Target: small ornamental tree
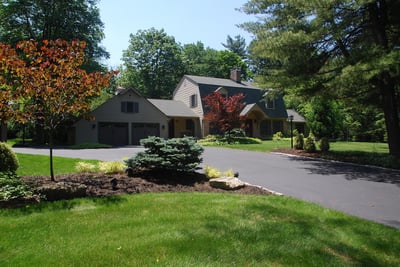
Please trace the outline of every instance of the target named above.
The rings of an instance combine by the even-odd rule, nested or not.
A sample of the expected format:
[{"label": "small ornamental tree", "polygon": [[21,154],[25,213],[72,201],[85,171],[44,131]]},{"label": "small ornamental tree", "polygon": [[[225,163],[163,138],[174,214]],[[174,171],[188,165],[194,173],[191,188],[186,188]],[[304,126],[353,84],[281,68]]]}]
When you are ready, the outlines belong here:
[{"label": "small ornamental tree", "polygon": [[218,92],[214,92],[205,97],[204,97],[206,112],[204,118],[210,122],[210,127],[220,132],[224,133],[229,131],[235,128],[242,128],[244,123],[245,117],[240,115],[240,111],[241,112],[245,105],[246,104],[241,101],[246,97],[242,94],[236,94],[229,97],[225,97]]},{"label": "small ornamental tree", "polygon": [[[2,127],[5,127],[7,123],[14,115],[13,105],[12,104],[14,100],[13,97],[13,89],[8,82],[12,76],[16,74],[17,69],[23,67],[23,62],[19,59],[15,49],[10,46],[6,44],[0,43],[0,131]],[[6,141],[6,136],[0,133],[0,141]]]},{"label": "small ornamental tree", "polygon": [[85,60],[84,53],[86,42],[76,40],[71,42],[58,39],[54,41],[43,40],[40,44],[34,41],[22,41],[18,43],[15,50],[11,49],[7,55],[13,55],[17,52],[18,56],[8,57],[9,59],[3,68],[3,74],[8,75],[3,81],[12,88],[13,101],[19,103],[19,108],[14,110],[14,115],[16,119],[23,122],[28,121],[34,121],[48,131],[50,152],[50,175],[54,182],[54,177],[52,151],[53,145],[53,134],[57,128],[71,118],[87,114],[90,108],[90,100],[100,94],[100,90],[108,85],[110,78],[116,73],[104,73],[96,72],[88,73],[81,68]]}]

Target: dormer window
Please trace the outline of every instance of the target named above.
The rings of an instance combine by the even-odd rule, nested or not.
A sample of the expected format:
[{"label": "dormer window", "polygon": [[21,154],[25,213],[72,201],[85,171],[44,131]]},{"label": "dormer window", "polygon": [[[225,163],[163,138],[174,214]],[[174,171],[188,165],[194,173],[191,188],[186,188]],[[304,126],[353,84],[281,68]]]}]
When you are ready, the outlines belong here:
[{"label": "dormer window", "polygon": [[194,94],[190,96],[190,107],[192,108],[197,107],[198,103],[197,102],[197,96],[198,95]]},{"label": "dormer window", "polygon": [[267,98],[265,104],[266,108],[269,109],[275,109],[275,101],[276,100]]},{"label": "dormer window", "polygon": [[220,87],[215,90],[215,91],[219,93],[222,97],[227,98],[228,96],[228,90],[227,92],[226,88],[222,87]]},{"label": "dormer window", "polygon": [[128,101],[125,101],[121,102],[121,112],[126,113],[139,113],[139,104],[138,102]]}]

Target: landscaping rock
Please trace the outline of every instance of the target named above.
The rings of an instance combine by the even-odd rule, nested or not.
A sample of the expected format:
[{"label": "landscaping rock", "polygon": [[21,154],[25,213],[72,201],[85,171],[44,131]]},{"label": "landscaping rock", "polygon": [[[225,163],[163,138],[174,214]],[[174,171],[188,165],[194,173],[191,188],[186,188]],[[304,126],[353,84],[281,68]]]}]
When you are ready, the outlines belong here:
[{"label": "landscaping rock", "polygon": [[53,201],[65,199],[70,199],[84,197],[86,196],[86,192],[87,186],[86,186],[82,184],[67,182],[54,182],[56,183],[51,183],[45,184],[37,188],[37,192],[40,194],[45,196],[48,201]]},{"label": "landscaping rock", "polygon": [[210,181],[209,182],[212,187],[227,190],[236,190],[244,187],[245,185],[246,184],[237,178],[233,177],[219,177],[221,178],[210,179]]}]

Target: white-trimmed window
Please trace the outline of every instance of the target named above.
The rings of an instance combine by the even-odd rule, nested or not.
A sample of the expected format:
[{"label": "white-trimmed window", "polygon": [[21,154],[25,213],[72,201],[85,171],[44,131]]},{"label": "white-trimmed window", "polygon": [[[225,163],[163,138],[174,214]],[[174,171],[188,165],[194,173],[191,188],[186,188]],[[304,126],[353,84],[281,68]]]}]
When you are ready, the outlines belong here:
[{"label": "white-trimmed window", "polygon": [[139,104],[138,102],[128,101],[125,101],[121,102],[121,112],[126,113],[139,113]]},{"label": "white-trimmed window", "polygon": [[198,95],[194,94],[190,96],[190,107],[192,108],[197,107],[198,103],[197,102],[197,96]]}]

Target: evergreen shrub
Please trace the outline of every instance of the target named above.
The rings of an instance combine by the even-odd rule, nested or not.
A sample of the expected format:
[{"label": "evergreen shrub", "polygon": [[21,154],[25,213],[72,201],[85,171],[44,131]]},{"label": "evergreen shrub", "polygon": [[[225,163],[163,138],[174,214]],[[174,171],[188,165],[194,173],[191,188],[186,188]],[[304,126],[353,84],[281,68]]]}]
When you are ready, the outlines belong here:
[{"label": "evergreen shrub", "polygon": [[294,140],[294,148],[298,150],[303,150],[304,148],[304,135],[301,133],[297,133]]},{"label": "evergreen shrub", "polygon": [[315,143],[314,138],[313,136],[310,136],[306,138],[304,146],[304,150],[309,153],[313,153],[316,152],[316,147]]},{"label": "evergreen shrub", "polygon": [[190,172],[198,169],[198,165],[202,162],[201,156],[204,150],[200,145],[196,143],[195,139],[192,137],[174,138],[165,140],[159,137],[152,136],[141,140],[140,142],[144,147],[146,151],[137,153],[134,157],[132,157],[125,161],[128,168],[136,169],[143,168],[153,170],[164,170],[177,171]]},{"label": "evergreen shrub", "polygon": [[324,138],[321,138],[319,146],[321,151],[324,152],[328,152],[330,148],[329,139],[326,137],[322,137]]},{"label": "evergreen shrub", "polygon": [[0,172],[16,172],[19,166],[19,162],[16,155],[12,149],[9,145],[3,142],[0,142]]}]

